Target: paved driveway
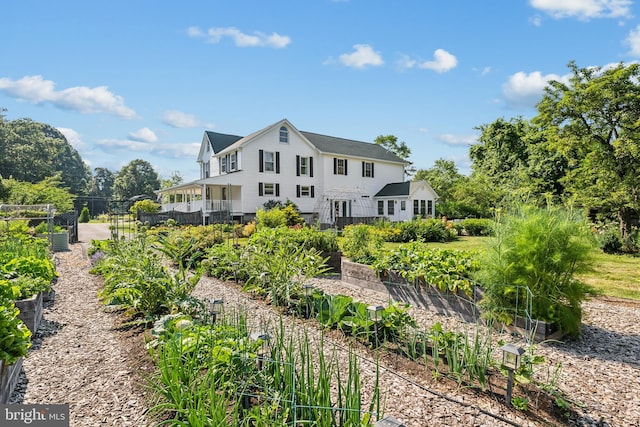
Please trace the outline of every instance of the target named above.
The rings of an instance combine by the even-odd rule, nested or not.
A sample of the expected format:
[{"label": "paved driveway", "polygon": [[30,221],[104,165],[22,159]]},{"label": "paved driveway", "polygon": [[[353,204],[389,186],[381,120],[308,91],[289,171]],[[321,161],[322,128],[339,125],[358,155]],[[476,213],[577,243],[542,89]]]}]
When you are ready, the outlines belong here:
[{"label": "paved driveway", "polygon": [[102,240],[109,239],[111,236],[108,223],[78,223],[78,237],[80,243],[86,243],[90,244],[92,240]]}]

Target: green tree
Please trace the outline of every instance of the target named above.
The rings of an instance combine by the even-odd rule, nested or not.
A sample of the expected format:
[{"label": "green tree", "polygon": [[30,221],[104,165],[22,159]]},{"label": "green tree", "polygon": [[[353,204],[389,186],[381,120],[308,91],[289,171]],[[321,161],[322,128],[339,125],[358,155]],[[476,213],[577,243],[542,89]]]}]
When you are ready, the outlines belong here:
[{"label": "green tree", "polygon": [[113,195],[114,190],[115,176],[113,172],[106,168],[99,167],[95,168],[89,184],[89,196],[100,197],[106,199],[110,199]]},{"label": "green tree", "polygon": [[59,176],[54,176],[35,183],[20,181],[13,179],[4,179],[3,183],[7,191],[7,195],[4,199],[0,199],[3,203],[20,205],[53,204],[58,212],[67,212],[73,210],[73,203],[75,196],[68,191],[63,185]]},{"label": "green tree", "polygon": [[115,179],[114,185],[116,195],[121,199],[128,199],[134,196],[141,195],[146,195],[155,198],[155,191],[160,188],[160,183],[158,175],[149,162],[140,159],[136,159],[123,167],[118,173]]},{"label": "green tree", "polygon": [[450,202],[452,190],[458,181],[462,179],[463,175],[459,173],[457,167],[453,161],[440,158],[435,161],[433,167],[425,170],[421,169],[417,171],[413,177],[413,181],[423,180],[427,181],[435,191],[443,202]]},{"label": "green tree", "polygon": [[404,141],[398,142],[398,138],[393,135],[380,135],[374,140],[375,144],[379,145],[385,148],[396,155],[411,164],[405,168],[405,174],[409,176],[415,173],[415,167],[411,166],[412,162],[408,162],[411,155],[411,150]]},{"label": "green tree", "polygon": [[68,142],[62,133],[48,124],[39,123],[28,119],[20,119],[12,121],[6,121],[0,113],[0,168],[5,178],[11,177],[17,180],[34,183],[39,182],[46,178],[59,174],[62,184],[73,194],[79,195],[86,194],[87,184],[90,174],[88,169],[78,153]]},{"label": "green tree", "polygon": [[179,171],[174,171],[169,178],[161,180],[161,187],[162,189],[171,187],[182,184],[184,180]]},{"label": "green tree", "polygon": [[566,188],[566,195],[588,208],[593,208],[616,215],[623,240],[631,234],[631,217],[640,210],[640,64],[619,65],[609,68],[595,67],[579,68],[573,61],[568,64],[572,74],[567,84],[555,80],[550,82],[538,107],[539,114],[533,122],[546,129],[550,144],[567,158],[567,172],[561,182]]}]

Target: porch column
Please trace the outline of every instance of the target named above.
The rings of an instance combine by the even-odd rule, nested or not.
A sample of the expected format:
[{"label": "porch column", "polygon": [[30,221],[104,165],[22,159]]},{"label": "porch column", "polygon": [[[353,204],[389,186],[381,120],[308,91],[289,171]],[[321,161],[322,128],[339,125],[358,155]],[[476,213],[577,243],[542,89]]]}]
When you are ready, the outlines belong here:
[{"label": "porch column", "polygon": [[205,217],[205,212],[207,204],[206,188],[206,184],[203,184],[202,187],[202,225],[205,225],[206,222]]}]

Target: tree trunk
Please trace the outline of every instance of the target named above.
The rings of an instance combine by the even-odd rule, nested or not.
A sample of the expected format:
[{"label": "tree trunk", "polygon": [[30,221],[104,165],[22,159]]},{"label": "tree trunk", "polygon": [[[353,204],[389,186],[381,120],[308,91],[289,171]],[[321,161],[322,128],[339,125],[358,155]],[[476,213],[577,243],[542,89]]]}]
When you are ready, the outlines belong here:
[{"label": "tree trunk", "polygon": [[619,227],[621,238],[624,243],[630,235],[631,231],[631,223],[632,209],[625,207],[621,207],[618,212]]}]

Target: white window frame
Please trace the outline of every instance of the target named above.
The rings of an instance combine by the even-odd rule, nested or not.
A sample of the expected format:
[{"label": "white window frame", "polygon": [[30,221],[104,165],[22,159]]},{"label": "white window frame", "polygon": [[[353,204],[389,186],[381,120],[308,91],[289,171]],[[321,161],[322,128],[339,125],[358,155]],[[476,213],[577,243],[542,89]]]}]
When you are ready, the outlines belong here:
[{"label": "white window frame", "polygon": [[227,158],[228,157],[224,156],[220,158],[220,169],[221,173],[226,173],[227,171]]},{"label": "white window frame", "polygon": [[395,213],[394,204],[394,200],[388,200],[387,203],[387,212],[389,216],[394,215]]},{"label": "white window frame", "polygon": [[310,198],[311,196],[311,186],[300,186],[300,195],[301,199],[303,197]]},{"label": "white window frame", "polygon": [[377,209],[378,215],[384,215],[384,201],[382,200],[378,200],[378,204]]},{"label": "white window frame", "polygon": [[275,192],[276,186],[276,184],[274,183],[263,183],[263,195],[266,196],[275,196],[276,190]]},{"label": "white window frame", "polygon": [[300,161],[299,165],[300,175],[304,175],[305,176],[309,175],[309,157],[300,157]]},{"label": "white window frame", "polygon": [[[263,170],[266,172],[275,172],[276,166],[276,156],[275,152],[268,151],[264,151],[263,154]],[[268,160],[269,156],[272,159]]]},{"label": "white window frame", "polygon": [[364,177],[373,177],[373,162],[364,162]]},{"label": "white window frame", "polygon": [[288,144],[289,142],[289,132],[286,126],[281,126],[279,130],[279,142],[282,143]]},{"label": "white window frame", "polygon": [[336,164],[336,175],[346,175],[345,171],[345,167],[346,159],[340,158],[338,158]]}]

